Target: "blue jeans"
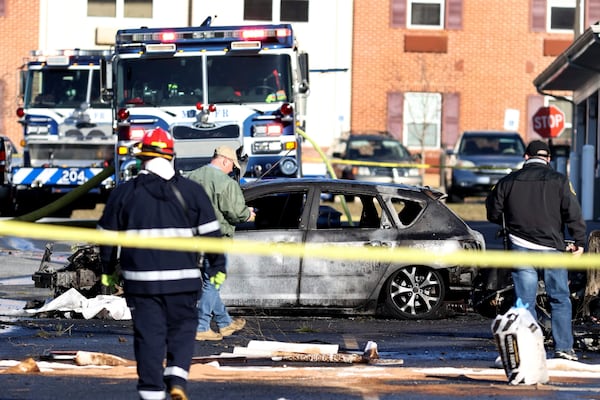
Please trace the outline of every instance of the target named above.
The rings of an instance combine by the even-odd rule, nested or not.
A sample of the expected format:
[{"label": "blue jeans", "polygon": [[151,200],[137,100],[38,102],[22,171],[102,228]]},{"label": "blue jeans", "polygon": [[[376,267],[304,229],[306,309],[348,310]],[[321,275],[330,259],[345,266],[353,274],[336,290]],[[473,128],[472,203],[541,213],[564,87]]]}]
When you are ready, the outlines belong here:
[{"label": "blue jeans", "polygon": [[[567,351],[573,349],[572,314],[572,307],[570,299],[570,291],[568,285],[568,271],[563,268],[550,268],[541,270],[546,291],[551,308],[551,329],[554,342],[555,351]],[[521,298],[522,302],[528,305],[528,310],[537,318],[535,307],[538,284],[539,279],[537,270],[530,266],[520,266],[512,271],[512,276],[515,288],[515,293],[517,298]],[[529,252],[538,251],[525,248],[512,244],[512,250]],[[548,252],[558,252],[558,250],[549,250]]]},{"label": "blue jeans", "polygon": [[232,319],[221,299],[219,290],[209,281],[209,276],[203,271],[203,283],[202,292],[198,302],[198,323],[197,332],[204,332],[210,329],[211,320],[214,318],[216,324],[219,329],[226,327],[232,323]]}]

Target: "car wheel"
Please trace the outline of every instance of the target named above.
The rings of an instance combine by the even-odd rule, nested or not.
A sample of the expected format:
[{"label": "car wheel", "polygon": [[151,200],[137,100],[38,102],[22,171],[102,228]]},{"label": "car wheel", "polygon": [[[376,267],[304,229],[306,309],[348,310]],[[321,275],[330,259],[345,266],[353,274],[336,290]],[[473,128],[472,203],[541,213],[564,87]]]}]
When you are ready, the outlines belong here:
[{"label": "car wheel", "polygon": [[385,306],[388,313],[395,317],[403,319],[427,319],[437,317],[445,296],[445,283],[441,273],[427,266],[406,266],[396,271],[390,278],[385,286]]},{"label": "car wheel", "polygon": [[457,194],[453,189],[449,188],[447,191],[447,202],[450,203],[463,203],[464,201],[464,197]]}]

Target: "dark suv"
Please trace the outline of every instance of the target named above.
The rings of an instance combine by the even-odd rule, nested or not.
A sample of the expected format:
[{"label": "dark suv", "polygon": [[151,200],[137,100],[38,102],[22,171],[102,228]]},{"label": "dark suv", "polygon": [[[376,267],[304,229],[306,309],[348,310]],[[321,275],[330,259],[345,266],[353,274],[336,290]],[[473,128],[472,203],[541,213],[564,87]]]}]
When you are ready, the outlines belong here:
[{"label": "dark suv", "polygon": [[353,134],[341,140],[334,148],[333,157],[341,159],[343,163],[337,163],[333,165],[337,178],[384,183],[398,183],[421,186],[423,182],[421,172],[418,167],[418,156],[413,156],[403,144],[391,136],[383,134]]},{"label": "dark suv", "polygon": [[463,202],[465,197],[474,196],[486,196],[498,180],[512,171],[521,167],[524,160],[525,144],[518,132],[491,131],[467,131],[462,134],[454,149],[447,152],[444,173],[444,185],[448,197],[447,202]]}]

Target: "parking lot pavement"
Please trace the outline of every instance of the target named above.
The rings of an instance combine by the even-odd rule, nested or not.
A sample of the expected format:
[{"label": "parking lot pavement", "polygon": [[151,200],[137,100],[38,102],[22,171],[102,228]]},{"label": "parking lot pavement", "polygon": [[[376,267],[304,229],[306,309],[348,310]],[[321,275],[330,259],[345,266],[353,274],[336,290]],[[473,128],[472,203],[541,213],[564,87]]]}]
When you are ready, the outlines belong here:
[{"label": "parking lot pavement", "polygon": [[[190,374],[189,391],[191,398],[214,399],[312,399],[431,399],[450,398],[473,399],[489,398],[502,399],[567,399],[600,398],[600,373],[560,369],[552,372],[550,384],[533,386],[508,386],[503,370],[493,366],[498,354],[490,330],[491,320],[475,314],[458,312],[442,320],[399,321],[379,318],[272,316],[257,311],[251,315],[243,315],[248,321],[246,329],[219,342],[197,342],[194,355],[198,357],[231,353],[236,346],[246,346],[250,340],[279,341],[297,343],[339,344],[341,351],[355,352],[363,349],[367,341],[376,341],[382,359],[404,360],[401,365],[385,366],[284,362],[267,359],[247,361],[243,363],[221,362],[220,366],[198,364],[193,366]],[[30,357],[38,361],[54,350],[81,350],[108,353],[133,360],[133,340],[130,321],[117,321],[31,318],[18,322],[13,318],[3,315],[0,319],[0,359],[18,362]],[[15,375],[0,372],[0,399],[135,399],[135,369],[125,367],[78,369],[70,367],[66,369]],[[24,250],[0,253],[2,272],[0,279],[0,298],[22,301],[52,295],[45,289],[34,289],[30,275],[39,268],[43,246],[37,244]],[[580,353],[581,364],[591,369],[600,366],[600,351]],[[494,226],[481,222],[482,227],[493,233]],[[587,229],[597,229],[594,224]]]},{"label": "parking lot pavement", "polygon": [[[600,373],[558,370],[551,372],[550,384],[535,386],[508,386],[503,370],[493,365],[497,354],[490,330],[490,320],[473,314],[458,314],[450,318],[433,321],[405,321],[370,318],[347,318],[244,315],[249,320],[245,329],[219,342],[197,342],[194,355],[198,357],[232,353],[236,346],[247,346],[250,340],[271,341],[311,344],[338,344],[341,352],[361,351],[368,340],[377,343],[381,360],[403,360],[401,364],[379,365],[280,361],[276,359],[232,360],[209,364],[194,364],[190,372],[189,387],[191,398],[214,399],[402,399],[477,398],[514,399],[518,398],[549,399],[599,398],[600,394]],[[1,333],[0,352],[4,359],[24,360],[29,357],[39,360],[41,355],[58,350],[81,350],[110,353],[128,359],[133,359],[131,324],[126,321],[36,319],[12,327],[14,331]],[[1,399],[55,399],[59,398],[96,399],[135,399],[135,369],[131,367],[87,368],[60,368],[39,362],[43,372],[14,375],[0,372]],[[589,367],[600,364],[600,355],[584,354],[582,365]]]}]

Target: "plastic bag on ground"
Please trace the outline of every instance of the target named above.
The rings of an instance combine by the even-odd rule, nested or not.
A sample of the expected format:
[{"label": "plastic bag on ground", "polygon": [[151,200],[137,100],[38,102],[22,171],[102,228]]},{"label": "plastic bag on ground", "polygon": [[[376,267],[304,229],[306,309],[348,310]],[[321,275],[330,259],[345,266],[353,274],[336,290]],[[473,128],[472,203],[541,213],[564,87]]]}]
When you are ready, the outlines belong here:
[{"label": "plastic bag on ground", "polygon": [[516,305],[509,309],[505,314],[497,316],[491,326],[496,343],[509,384],[514,385],[523,384],[530,385],[549,382],[546,360],[546,352],[544,346],[544,337],[541,329],[534,317],[519,298]]}]

